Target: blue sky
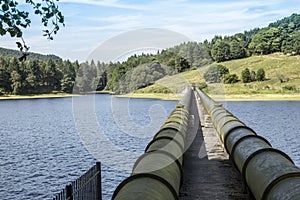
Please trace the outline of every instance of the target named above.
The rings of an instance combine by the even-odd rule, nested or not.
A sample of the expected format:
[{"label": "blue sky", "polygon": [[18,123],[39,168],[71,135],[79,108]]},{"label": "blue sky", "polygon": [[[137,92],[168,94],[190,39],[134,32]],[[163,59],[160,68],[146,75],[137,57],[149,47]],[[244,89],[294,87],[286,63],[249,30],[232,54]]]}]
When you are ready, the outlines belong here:
[{"label": "blue sky", "polygon": [[[37,17],[32,16],[33,20],[31,27],[24,32],[24,37],[32,51],[47,54],[55,54],[65,59],[84,61],[97,47],[107,40],[117,35],[125,32],[143,28],[161,28],[177,32],[188,37],[192,40],[201,42],[206,39],[210,39],[215,35],[229,35],[258,27],[263,27],[276,20],[289,16],[293,13],[300,13],[300,6],[299,1],[293,0],[270,0],[266,1],[258,0],[249,0],[245,1],[229,0],[205,1],[187,0],[156,0],[152,1],[140,0],[64,0],[60,0],[58,5],[65,16],[65,20],[66,26],[59,31],[58,35],[55,36],[54,41],[48,41],[42,34],[42,28]],[[0,38],[0,46],[10,48],[16,49],[15,40],[6,36]]]}]

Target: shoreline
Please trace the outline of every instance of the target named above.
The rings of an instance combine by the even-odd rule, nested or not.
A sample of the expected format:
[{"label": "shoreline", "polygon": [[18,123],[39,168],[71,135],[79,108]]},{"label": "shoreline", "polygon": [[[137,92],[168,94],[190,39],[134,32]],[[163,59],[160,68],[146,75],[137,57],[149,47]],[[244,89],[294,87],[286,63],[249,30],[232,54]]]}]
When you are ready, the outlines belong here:
[{"label": "shoreline", "polygon": [[[244,94],[224,95],[208,95],[211,97],[216,101],[300,101],[300,93],[297,93],[293,94]],[[116,97],[123,98],[149,98],[163,100],[175,100],[177,101],[181,99],[181,96],[176,94],[169,94],[149,93],[132,93],[134,94],[116,95]]]},{"label": "shoreline", "polygon": [[132,94],[116,95],[112,95],[118,98],[140,98],[151,99],[166,100],[173,101],[177,101],[181,99],[181,96],[177,94],[172,94],[154,93],[130,93]]},{"label": "shoreline", "polygon": [[[243,94],[221,95],[208,95],[216,101],[300,101],[300,93],[293,94]],[[162,100],[177,101],[181,99],[181,94],[175,94],[153,93],[130,93],[132,94],[117,95],[113,95],[114,97],[121,98],[136,98],[155,99]],[[35,99],[39,99],[64,98],[68,97],[81,96],[78,94],[56,93],[58,94],[48,94],[26,95],[8,95],[0,96],[0,100],[16,100]],[[98,92],[96,93],[89,93],[92,94],[109,94],[109,92]]]},{"label": "shoreline", "polygon": [[209,95],[216,101],[300,101],[300,93],[297,93],[293,94],[238,94],[221,96],[215,95]]},{"label": "shoreline", "polygon": [[35,99],[45,99],[60,98],[64,98],[68,97],[79,96],[78,94],[72,94],[62,93],[58,93],[56,94],[36,94],[29,95],[31,94],[25,95],[6,95],[0,96],[0,101],[3,100],[18,100]]}]

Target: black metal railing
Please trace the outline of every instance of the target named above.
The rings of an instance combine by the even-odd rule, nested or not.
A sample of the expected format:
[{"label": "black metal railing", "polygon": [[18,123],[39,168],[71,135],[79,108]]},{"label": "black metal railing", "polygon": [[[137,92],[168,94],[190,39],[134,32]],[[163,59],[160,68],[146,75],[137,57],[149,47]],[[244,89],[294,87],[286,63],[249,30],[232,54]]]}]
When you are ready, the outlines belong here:
[{"label": "black metal railing", "polygon": [[65,189],[64,189],[59,193],[54,196],[53,200],[102,200],[101,181],[101,164],[102,163],[98,162],[93,167],[89,169],[86,173],[74,181],[70,184],[66,185]]}]

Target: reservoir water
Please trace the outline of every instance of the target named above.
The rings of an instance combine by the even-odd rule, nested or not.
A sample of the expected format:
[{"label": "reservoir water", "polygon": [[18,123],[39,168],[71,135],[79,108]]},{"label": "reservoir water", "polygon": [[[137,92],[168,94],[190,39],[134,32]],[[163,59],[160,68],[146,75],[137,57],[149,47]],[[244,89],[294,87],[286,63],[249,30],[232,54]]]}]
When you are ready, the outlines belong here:
[{"label": "reservoir water", "polygon": [[[132,160],[142,153],[144,149],[177,103],[176,101],[165,101],[150,99],[137,99],[115,98],[108,95],[94,95],[94,110],[92,114],[96,116],[97,124],[102,133],[102,140],[94,140],[98,144],[95,150],[85,144],[86,136],[81,135],[82,127],[78,127],[74,105],[74,98],[15,100],[0,101],[0,200],[19,199],[52,199],[55,194],[65,187],[67,183],[74,180],[95,164],[98,158],[102,163],[103,200],[110,199],[115,188],[131,172],[124,170],[133,166]],[[300,167],[300,141],[299,137],[300,123],[300,101],[276,101],[272,102],[224,102],[225,107],[261,135],[271,142],[272,146],[286,152],[295,162]],[[100,151],[103,153],[94,157],[93,151]],[[118,157],[112,151],[116,146],[118,150]],[[110,141],[110,146],[101,145],[106,144],[104,140]]]},{"label": "reservoir water", "polygon": [[242,102],[227,102],[223,105],[248,126],[252,128],[257,134],[264,137],[271,143],[272,147],[281,150],[290,156],[296,165],[300,168],[300,101],[251,101],[247,102],[246,101]]}]

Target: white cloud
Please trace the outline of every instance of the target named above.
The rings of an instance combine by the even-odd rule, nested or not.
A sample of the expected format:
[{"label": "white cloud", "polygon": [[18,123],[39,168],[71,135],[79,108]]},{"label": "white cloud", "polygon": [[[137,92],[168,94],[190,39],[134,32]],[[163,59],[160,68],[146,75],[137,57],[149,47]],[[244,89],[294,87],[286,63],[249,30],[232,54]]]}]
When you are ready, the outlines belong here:
[{"label": "white cloud", "polygon": [[122,4],[119,0],[63,0],[60,2],[67,3],[73,3],[84,4],[96,6],[100,6],[116,8],[129,9],[136,10],[140,9],[140,7],[135,5]]},{"label": "white cloud", "polygon": [[[286,17],[300,9],[300,5],[294,0],[289,1],[283,0],[273,0],[265,1],[255,0],[239,1],[235,0],[207,1],[171,0],[139,1],[133,1],[111,0],[60,0],[60,4],[66,17],[66,28],[62,28],[53,41],[49,43],[42,35],[42,28],[38,26],[33,26],[31,30],[32,34],[26,34],[26,41],[37,51],[48,53],[47,51],[56,52],[64,58],[84,60],[94,49],[99,44],[119,33],[126,31],[143,28],[164,28],[178,32],[198,41],[202,41],[205,39],[210,39],[215,35],[228,35],[258,27],[266,26],[270,23],[283,17]],[[0,44],[3,46],[12,46],[8,40],[4,42],[0,37]],[[92,7],[93,11],[84,9]]]}]

